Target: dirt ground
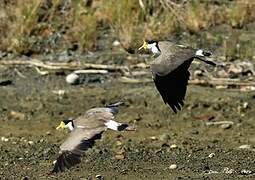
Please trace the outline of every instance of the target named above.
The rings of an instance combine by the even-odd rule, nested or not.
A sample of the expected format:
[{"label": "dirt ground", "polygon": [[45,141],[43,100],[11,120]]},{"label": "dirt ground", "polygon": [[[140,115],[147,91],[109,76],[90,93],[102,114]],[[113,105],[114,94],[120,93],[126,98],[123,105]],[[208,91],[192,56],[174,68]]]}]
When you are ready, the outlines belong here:
[{"label": "dirt ground", "polygon": [[[13,83],[7,86],[0,86],[0,139],[0,175],[1,179],[94,179],[98,178],[109,179],[255,179],[255,122],[254,115],[255,111],[254,104],[255,96],[254,92],[241,92],[236,89],[219,89],[189,85],[185,106],[183,110],[176,115],[164,104],[152,83],[138,84],[124,84],[111,77],[104,77],[104,84],[96,81],[75,86],[68,85],[63,74],[52,74],[44,76],[39,75],[34,68],[2,68],[1,73],[4,78],[11,79]],[[57,131],[55,128],[60,121],[68,117],[77,117],[87,109],[104,105],[122,99],[126,104],[120,108],[120,112],[117,118],[120,122],[127,122],[136,126],[137,132],[114,132],[110,130],[104,133],[103,138],[97,141],[95,146],[85,153],[81,164],[55,176],[46,175],[52,168],[58,153],[58,148],[68,135],[68,131]],[[208,122],[217,122],[219,121],[232,121],[233,125],[208,125]]]}]

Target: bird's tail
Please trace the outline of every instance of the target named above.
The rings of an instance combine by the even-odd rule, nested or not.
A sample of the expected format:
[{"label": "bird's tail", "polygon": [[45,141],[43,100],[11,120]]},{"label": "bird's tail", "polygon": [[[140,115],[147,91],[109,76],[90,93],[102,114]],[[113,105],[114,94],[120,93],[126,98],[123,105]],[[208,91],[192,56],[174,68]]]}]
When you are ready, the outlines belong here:
[{"label": "bird's tail", "polygon": [[200,50],[197,50],[195,54],[195,58],[196,58],[204,62],[213,66],[216,66],[216,63],[211,60],[210,60],[206,58],[210,56],[213,54],[209,51],[205,51],[207,50],[198,49]]},{"label": "bird's tail", "polygon": [[208,57],[212,55],[213,54],[209,51],[201,49],[198,49],[195,54],[195,56],[206,57]]}]

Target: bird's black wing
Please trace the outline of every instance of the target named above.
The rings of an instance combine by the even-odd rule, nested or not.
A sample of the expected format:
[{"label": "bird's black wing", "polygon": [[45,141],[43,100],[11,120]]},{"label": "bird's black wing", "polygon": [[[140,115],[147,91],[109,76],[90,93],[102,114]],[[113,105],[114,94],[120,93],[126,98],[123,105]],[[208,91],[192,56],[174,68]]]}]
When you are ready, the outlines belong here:
[{"label": "bird's black wing", "polygon": [[154,80],[156,87],[165,103],[169,105],[176,114],[179,109],[180,111],[183,105],[184,105],[184,101],[188,83],[189,78],[190,74],[188,70],[189,67],[193,59],[193,58],[187,61],[186,61],[181,65],[177,68],[166,75],[164,76],[160,76],[152,72],[154,76]]},{"label": "bird's black wing", "polygon": [[67,140],[61,145],[61,149],[60,154],[57,159],[54,165],[54,167],[51,173],[55,173],[62,172],[66,169],[67,169],[81,162],[81,160],[82,152],[87,150],[92,147],[95,143],[96,140],[101,138],[101,135],[105,129],[106,128],[100,128],[96,129],[86,130],[80,129],[76,129],[75,132],[71,132],[71,134]]}]

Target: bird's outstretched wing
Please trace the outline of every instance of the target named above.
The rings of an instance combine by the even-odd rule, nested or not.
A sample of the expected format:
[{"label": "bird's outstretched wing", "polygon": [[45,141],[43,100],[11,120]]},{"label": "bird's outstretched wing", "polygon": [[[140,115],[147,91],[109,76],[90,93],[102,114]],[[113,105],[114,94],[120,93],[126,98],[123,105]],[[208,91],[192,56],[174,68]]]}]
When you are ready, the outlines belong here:
[{"label": "bird's outstretched wing", "polygon": [[56,173],[64,171],[67,168],[69,168],[81,162],[81,156],[83,151],[85,151],[90,148],[94,145],[96,140],[101,138],[101,134],[105,131],[105,127],[101,127],[90,129],[86,129],[78,128],[71,132],[70,135],[62,145],[61,145],[59,155],[54,165],[54,167],[51,173]]},{"label": "bird's outstretched wing", "polygon": [[190,47],[188,47],[180,45],[173,44],[172,42],[166,41],[162,41],[158,43],[158,45],[161,51],[161,54],[152,61],[151,61],[150,65],[152,72],[160,76],[165,76],[176,69],[187,61],[193,60],[194,59],[196,50]]},{"label": "bird's outstretched wing", "polygon": [[161,96],[165,103],[169,105],[176,114],[178,110],[182,110],[181,109],[184,104],[184,101],[188,83],[189,78],[190,74],[188,70],[189,67],[193,59],[192,57],[192,59],[185,61],[175,69],[170,72],[166,75],[165,76],[161,76],[157,74],[157,71],[153,71],[153,67],[152,70],[154,82]]}]

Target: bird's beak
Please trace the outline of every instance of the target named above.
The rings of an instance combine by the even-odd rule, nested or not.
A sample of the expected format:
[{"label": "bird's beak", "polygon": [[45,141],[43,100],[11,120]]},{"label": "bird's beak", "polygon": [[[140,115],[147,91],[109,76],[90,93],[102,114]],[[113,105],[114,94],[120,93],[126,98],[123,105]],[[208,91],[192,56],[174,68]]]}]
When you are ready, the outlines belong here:
[{"label": "bird's beak", "polygon": [[65,126],[65,125],[63,121],[62,120],[58,127],[56,127],[57,130],[61,128],[62,130]]},{"label": "bird's beak", "polygon": [[137,50],[146,49],[144,50],[148,49],[148,44],[144,39],[143,41],[143,45]]}]

